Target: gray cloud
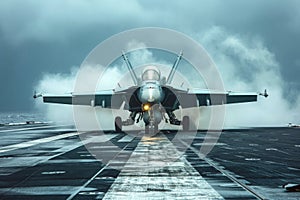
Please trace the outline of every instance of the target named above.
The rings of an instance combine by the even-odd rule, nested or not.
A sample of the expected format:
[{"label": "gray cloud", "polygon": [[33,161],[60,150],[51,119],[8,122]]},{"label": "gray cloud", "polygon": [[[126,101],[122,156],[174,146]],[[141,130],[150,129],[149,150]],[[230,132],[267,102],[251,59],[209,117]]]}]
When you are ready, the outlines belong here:
[{"label": "gray cloud", "polygon": [[[282,80],[284,98],[288,99],[292,107],[296,102],[296,98],[300,90],[299,76],[300,72],[299,50],[300,42],[300,3],[296,0],[289,0],[285,1],[277,0],[262,1],[258,0],[241,1],[237,0],[221,1],[214,0],[210,1],[176,1],[172,2],[150,1],[98,1],[94,0],[88,1],[79,0],[75,1],[66,1],[2,0],[0,4],[0,87],[1,91],[0,111],[23,110],[29,110],[33,108],[32,91],[37,82],[42,78],[44,73],[69,73],[71,66],[79,66],[82,61],[91,49],[108,37],[121,31],[133,28],[147,26],[157,26],[171,28],[183,32],[196,39],[208,49],[213,57],[221,56],[217,53],[225,53],[235,59],[237,64],[241,65],[240,70],[233,72],[241,79],[248,79],[255,75],[251,71],[259,72],[261,61],[256,56],[254,60],[248,55],[259,54],[270,56],[270,60],[276,62],[276,69]],[[235,37],[223,37],[224,41],[219,41],[220,37],[214,41],[223,43],[212,46],[214,38],[209,44],[205,43],[202,33],[208,30],[212,30],[212,27],[220,27]],[[248,52],[233,39],[242,38],[252,52]],[[235,42],[235,49],[230,48]],[[232,88],[231,84],[227,85],[228,89]],[[254,45],[260,45],[265,48],[260,48]],[[218,51],[219,47],[223,48]]]}]

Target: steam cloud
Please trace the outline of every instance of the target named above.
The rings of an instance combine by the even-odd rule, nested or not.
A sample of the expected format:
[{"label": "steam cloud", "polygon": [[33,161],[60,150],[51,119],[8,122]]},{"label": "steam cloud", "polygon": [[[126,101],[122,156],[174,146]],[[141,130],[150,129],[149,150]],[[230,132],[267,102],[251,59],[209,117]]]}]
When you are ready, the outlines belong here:
[{"label": "steam cloud", "polygon": [[[39,82],[37,86],[35,87],[35,91],[40,92],[45,92],[51,94],[64,94],[72,91],[74,86],[74,83],[76,75],[78,68],[74,67],[72,68],[71,69],[70,74],[44,74],[42,78]],[[58,104],[43,104],[41,99],[38,99],[34,102],[36,102],[36,107],[43,113],[45,113],[47,119],[58,124],[73,124],[74,122],[72,115],[72,108],[64,105]]]},{"label": "steam cloud", "polygon": [[280,67],[274,54],[265,47],[262,39],[254,37],[235,35],[231,34],[223,28],[219,27],[213,27],[198,36],[213,59],[218,67],[223,78],[224,84],[227,90],[246,92],[251,91],[255,92],[262,91],[266,88],[270,95],[267,99],[260,97],[256,103],[251,103],[228,105],[226,111],[226,115],[225,126],[278,126],[285,125],[290,122],[299,123],[300,115],[300,94],[296,98],[296,103],[294,107],[290,103],[284,96],[284,82],[279,71]]},{"label": "steam cloud", "polygon": [[[232,34],[222,27],[213,27],[199,34],[191,34],[208,52],[216,64],[223,78],[225,88],[229,90],[243,92],[262,92],[266,87],[270,95],[267,99],[260,97],[257,102],[240,104],[228,105],[226,109],[225,127],[236,127],[245,126],[249,127],[258,126],[276,126],[285,125],[290,122],[298,123],[300,118],[300,94],[296,100],[296,107],[292,107],[283,94],[284,82],[279,71],[280,67],[274,54],[267,49],[264,45],[263,40],[259,38]],[[46,91],[47,93],[60,94],[73,91],[74,84],[78,68],[73,67],[69,74],[48,74],[44,75],[39,83],[36,87],[36,91]],[[49,104],[45,105],[38,102],[37,107],[47,113],[49,120],[56,122],[69,123],[73,122],[72,107],[63,105],[53,105]],[[124,81],[124,73],[128,73],[125,65],[115,65],[107,70],[106,75],[102,77],[98,89],[110,89],[115,88],[118,82],[129,86],[132,83]],[[153,61],[153,56],[150,51],[145,50],[132,55],[130,58],[133,63],[140,65],[151,62],[162,63],[165,65],[173,64],[162,61]],[[108,129],[113,127],[113,118],[104,118],[108,111],[104,109],[100,109],[101,115],[101,119],[108,119],[104,128]],[[91,67],[86,73],[91,75],[95,73]],[[186,73],[182,70],[183,75],[189,76],[188,72]]]}]

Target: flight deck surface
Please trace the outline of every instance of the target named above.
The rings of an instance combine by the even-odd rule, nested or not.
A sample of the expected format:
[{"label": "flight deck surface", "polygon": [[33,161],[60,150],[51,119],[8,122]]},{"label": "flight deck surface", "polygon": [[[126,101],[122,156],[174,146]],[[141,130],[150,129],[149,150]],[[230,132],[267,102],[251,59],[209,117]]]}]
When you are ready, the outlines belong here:
[{"label": "flight deck surface", "polygon": [[[300,199],[300,192],[286,192],[282,185],[289,183],[300,183],[300,128],[256,128],[224,130],[212,151],[204,158],[200,158],[199,151],[206,133],[200,130],[195,136],[188,132],[162,131],[154,136],[146,136],[141,133],[126,133],[107,132],[100,134],[96,131],[87,133],[81,132],[77,133],[73,127],[45,125],[4,126],[0,127],[1,140],[0,155],[0,199],[161,199]],[[191,144],[185,141],[191,136]],[[89,152],[86,147],[94,150]],[[93,154],[98,154],[96,159]]]}]

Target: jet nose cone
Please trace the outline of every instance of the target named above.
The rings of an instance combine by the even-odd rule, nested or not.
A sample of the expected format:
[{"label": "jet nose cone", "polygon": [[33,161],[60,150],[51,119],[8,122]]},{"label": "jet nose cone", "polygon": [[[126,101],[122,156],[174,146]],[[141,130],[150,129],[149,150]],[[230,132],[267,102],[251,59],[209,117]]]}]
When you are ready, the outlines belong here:
[{"label": "jet nose cone", "polygon": [[148,100],[148,102],[154,102],[156,100],[152,97],[149,97]]},{"label": "jet nose cone", "polygon": [[148,102],[153,102],[157,100],[158,100],[159,94],[158,90],[156,90],[158,89],[153,87],[149,89],[148,92]]},{"label": "jet nose cone", "polygon": [[143,86],[140,90],[139,94],[139,98],[143,104],[144,103],[148,102],[151,103],[158,103],[162,98],[162,92],[160,87],[156,84],[151,83],[147,83],[147,84]]}]

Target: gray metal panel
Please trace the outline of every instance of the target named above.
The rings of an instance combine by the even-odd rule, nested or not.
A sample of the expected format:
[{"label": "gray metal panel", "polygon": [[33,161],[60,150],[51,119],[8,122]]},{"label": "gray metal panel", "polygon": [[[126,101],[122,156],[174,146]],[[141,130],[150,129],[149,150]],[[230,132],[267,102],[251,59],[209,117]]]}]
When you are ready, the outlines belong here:
[{"label": "gray metal panel", "polygon": [[228,94],[227,97],[227,102],[228,104],[235,103],[239,103],[252,102],[257,101],[257,94],[244,94],[238,95],[240,94],[233,94],[235,95]]},{"label": "gray metal panel", "polygon": [[48,103],[52,103],[67,104],[72,104],[72,97],[70,96],[43,96],[43,102]]},{"label": "gray metal panel", "polygon": [[96,106],[100,106],[104,108],[108,108],[119,109],[123,101],[121,97],[121,95],[115,95],[115,97],[113,100],[112,97],[114,95],[101,95],[98,94],[94,95],[75,95],[73,96],[69,95],[55,96],[53,95],[43,96],[43,101],[46,103],[53,103],[62,104],[77,105]]},{"label": "gray metal panel", "polygon": [[219,105],[237,103],[241,103],[252,102],[257,101],[257,96],[259,96],[255,93],[236,93],[230,92],[226,94],[227,93],[207,93],[201,92],[200,94],[182,93],[178,94],[179,100],[180,105],[184,108],[188,108],[202,106],[208,106]]}]

